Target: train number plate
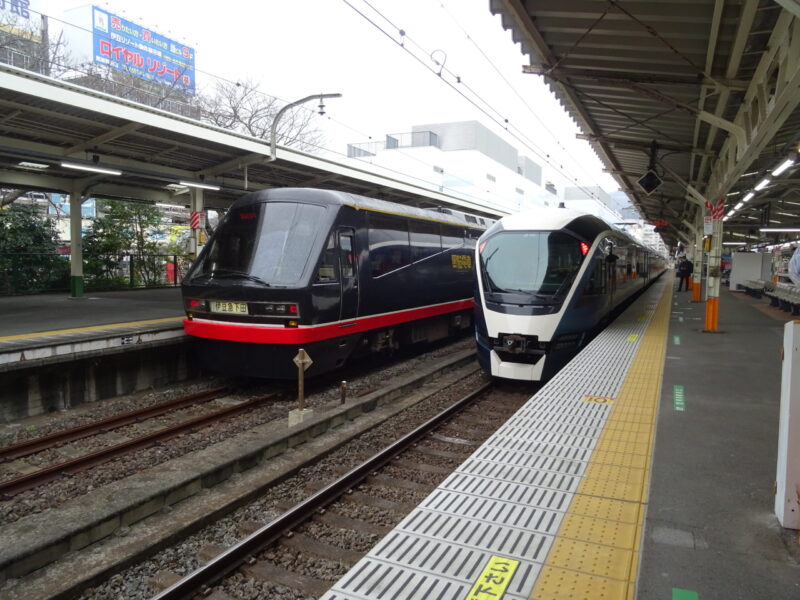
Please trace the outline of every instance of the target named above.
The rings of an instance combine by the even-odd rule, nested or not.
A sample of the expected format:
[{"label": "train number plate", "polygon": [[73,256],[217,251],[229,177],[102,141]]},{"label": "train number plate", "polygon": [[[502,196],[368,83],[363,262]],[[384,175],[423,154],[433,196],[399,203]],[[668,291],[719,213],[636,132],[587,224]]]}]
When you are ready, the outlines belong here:
[{"label": "train number plate", "polygon": [[243,314],[248,314],[248,307],[247,303],[239,302],[233,302],[211,301],[211,312]]}]

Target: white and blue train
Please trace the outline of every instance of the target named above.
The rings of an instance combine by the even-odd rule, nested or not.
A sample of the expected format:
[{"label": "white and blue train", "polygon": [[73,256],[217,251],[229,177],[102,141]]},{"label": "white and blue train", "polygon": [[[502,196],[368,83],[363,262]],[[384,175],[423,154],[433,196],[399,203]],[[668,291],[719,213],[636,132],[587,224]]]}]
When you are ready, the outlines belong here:
[{"label": "white and blue train", "polygon": [[665,271],[667,262],[664,257],[647,248],[619,229],[590,214],[563,208],[533,210],[505,217],[482,234],[476,247],[476,338],[479,362],[484,371],[495,377],[531,381],[545,381],[561,368],[611,320],[617,311]]}]

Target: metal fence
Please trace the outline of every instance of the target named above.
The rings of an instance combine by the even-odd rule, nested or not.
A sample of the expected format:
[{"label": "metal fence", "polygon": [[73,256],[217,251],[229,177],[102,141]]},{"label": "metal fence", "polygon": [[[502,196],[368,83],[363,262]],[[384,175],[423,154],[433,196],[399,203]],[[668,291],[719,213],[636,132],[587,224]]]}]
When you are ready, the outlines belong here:
[{"label": "metal fence", "polygon": [[[85,255],[83,260],[85,289],[89,291],[97,291],[151,287],[178,286],[191,265],[191,258],[187,255],[153,255],[137,256],[120,254],[116,255]],[[19,253],[7,254],[0,253],[0,295],[27,294],[69,290],[70,276],[70,254]]]}]

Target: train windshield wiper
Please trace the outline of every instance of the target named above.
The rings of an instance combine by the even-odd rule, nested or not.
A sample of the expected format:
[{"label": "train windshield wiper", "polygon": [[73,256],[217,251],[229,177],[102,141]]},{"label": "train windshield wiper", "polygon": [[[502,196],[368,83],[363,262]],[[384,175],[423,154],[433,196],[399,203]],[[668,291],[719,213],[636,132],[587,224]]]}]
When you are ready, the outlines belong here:
[{"label": "train windshield wiper", "polygon": [[235,270],[221,269],[217,269],[211,273],[211,277],[230,277],[230,276],[243,278],[260,283],[270,288],[270,284],[264,280],[258,277],[245,272]]}]

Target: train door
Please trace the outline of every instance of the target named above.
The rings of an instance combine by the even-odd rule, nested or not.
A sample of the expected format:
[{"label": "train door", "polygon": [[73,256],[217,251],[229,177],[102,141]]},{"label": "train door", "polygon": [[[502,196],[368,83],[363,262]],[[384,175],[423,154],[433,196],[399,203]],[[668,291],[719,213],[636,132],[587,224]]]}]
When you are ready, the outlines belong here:
[{"label": "train door", "polygon": [[355,318],[358,314],[359,293],[354,230],[350,228],[342,228],[337,231],[341,280],[341,311],[340,320]]}]

